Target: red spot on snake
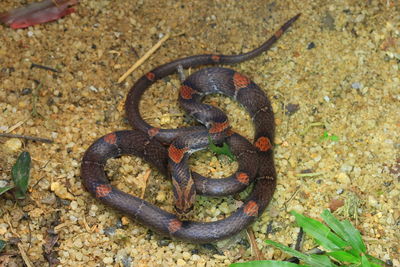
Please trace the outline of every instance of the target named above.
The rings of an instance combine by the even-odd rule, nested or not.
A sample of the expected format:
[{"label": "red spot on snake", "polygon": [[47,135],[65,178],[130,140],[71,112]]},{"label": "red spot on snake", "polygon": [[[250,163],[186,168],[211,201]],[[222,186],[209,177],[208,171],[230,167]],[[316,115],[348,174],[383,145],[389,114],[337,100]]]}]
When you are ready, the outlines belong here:
[{"label": "red spot on snake", "polygon": [[258,215],[258,211],[259,207],[255,201],[249,201],[245,206],[243,211],[244,211],[245,214],[249,216],[256,216]]},{"label": "red spot on snake", "polygon": [[247,184],[249,183],[249,177],[246,173],[242,172],[238,172],[237,174],[236,172],[236,178],[240,183]]},{"label": "red spot on snake", "polygon": [[211,57],[212,61],[217,62],[219,62],[221,58],[219,55],[212,55]]},{"label": "red spot on snake", "polygon": [[250,83],[250,79],[243,75],[236,72],[235,72],[233,76],[233,82],[236,90],[247,87]]},{"label": "red spot on snake", "polygon": [[196,93],[196,91],[190,87],[185,85],[182,85],[180,89],[180,96],[184,99],[192,99],[192,95]]},{"label": "red spot on snake", "polygon": [[106,143],[114,145],[115,143],[116,145],[116,141],[117,137],[115,133],[112,133],[108,134],[103,138]]},{"label": "red spot on snake", "polygon": [[230,122],[226,121],[221,123],[215,122],[214,122],[212,126],[209,130],[209,133],[219,133],[225,130],[229,127],[229,123]]},{"label": "red spot on snake", "polygon": [[226,132],[226,136],[231,136],[235,133],[232,129],[228,129]]},{"label": "red spot on snake", "polygon": [[101,184],[96,187],[96,197],[99,198],[108,196],[109,194],[112,190],[112,189],[111,185],[107,184]]},{"label": "red spot on snake", "polygon": [[150,128],[147,132],[150,137],[152,137],[156,136],[159,132],[160,129],[158,128],[152,127],[154,128]]},{"label": "red spot on snake", "polygon": [[145,75],[148,80],[153,81],[154,81],[155,77],[155,74],[153,72],[149,72]]},{"label": "red spot on snake", "polygon": [[179,230],[180,230],[182,226],[182,222],[180,220],[176,219],[171,219],[168,224],[168,229],[170,233],[174,233]]},{"label": "red spot on snake", "polygon": [[185,147],[181,149],[180,149],[176,147],[172,144],[171,144],[168,149],[168,152],[169,158],[177,164],[180,163],[184,155],[184,154],[188,149],[189,148]]},{"label": "red spot on snake", "polygon": [[281,29],[279,29],[279,30],[275,32],[274,36],[277,38],[278,38],[283,34],[283,30]]},{"label": "red spot on snake", "polygon": [[259,137],[255,143],[255,146],[261,151],[268,151],[272,146],[270,141],[269,138],[262,136],[263,137]]}]

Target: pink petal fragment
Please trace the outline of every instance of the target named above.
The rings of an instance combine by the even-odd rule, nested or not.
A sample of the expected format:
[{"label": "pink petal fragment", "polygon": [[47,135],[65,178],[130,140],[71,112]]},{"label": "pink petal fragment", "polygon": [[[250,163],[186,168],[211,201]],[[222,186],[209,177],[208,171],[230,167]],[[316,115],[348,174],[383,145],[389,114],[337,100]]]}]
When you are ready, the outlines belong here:
[{"label": "pink petal fragment", "polygon": [[41,2],[33,3],[29,4],[23,7],[8,11],[0,14],[0,22],[5,24],[9,26],[14,29],[25,28],[34,25],[56,20],[69,14],[73,13],[75,10],[70,6],[77,4],[79,0],[45,0]]}]

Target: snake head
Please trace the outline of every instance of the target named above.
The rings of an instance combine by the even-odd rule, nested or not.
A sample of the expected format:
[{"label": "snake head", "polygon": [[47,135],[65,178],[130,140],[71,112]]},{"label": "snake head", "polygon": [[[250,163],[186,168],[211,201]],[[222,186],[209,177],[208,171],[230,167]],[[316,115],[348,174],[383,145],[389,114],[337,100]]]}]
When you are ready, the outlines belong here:
[{"label": "snake head", "polygon": [[174,179],[172,179],[173,185],[173,189],[175,200],[175,209],[179,215],[183,215],[188,213],[193,209],[194,201],[195,203],[196,192],[193,179],[191,177],[186,185],[187,186],[182,186]]}]

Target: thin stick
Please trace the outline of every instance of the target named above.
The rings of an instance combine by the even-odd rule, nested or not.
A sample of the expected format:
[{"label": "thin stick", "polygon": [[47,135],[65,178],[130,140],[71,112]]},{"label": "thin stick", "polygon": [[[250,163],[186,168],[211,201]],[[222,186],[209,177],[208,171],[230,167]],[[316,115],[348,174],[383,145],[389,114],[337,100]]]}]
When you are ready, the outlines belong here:
[{"label": "thin stick", "polygon": [[28,121],[29,118],[24,119],[26,120],[20,121],[11,127],[9,128],[7,132],[9,133],[13,131],[14,130],[19,127],[27,121]]},{"label": "thin stick", "polygon": [[34,63],[32,63],[30,68],[32,69],[33,68],[38,68],[51,71],[54,72],[61,72],[56,69],[51,67],[50,67]]},{"label": "thin stick", "polygon": [[149,51],[145,53],[145,55],[140,58],[130,69],[119,78],[118,83],[120,83],[126,79],[131,73],[145,61],[164,43],[170,36],[170,33],[167,33],[164,37],[157,42]]},{"label": "thin stick", "polygon": [[151,173],[151,169],[148,169],[145,174],[143,178],[144,180],[145,185],[143,189],[141,194],[141,198],[143,198],[145,193],[146,187],[147,189],[147,184],[149,177]]},{"label": "thin stick", "polygon": [[317,172],[313,173],[302,173],[295,175],[298,177],[313,177],[318,176],[324,174],[321,172]]},{"label": "thin stick", "polygon": [[251,247],[251,248],[254,253],[254,257],[255,255],[256,260],[265,260],[265,258],[264,256],[259,249],[256,242],[253,230],[250,227],[246,229],[246,231]]},{"label": "thin stick", "polygon": [[17,244],[17,245],[22,258],[23,258],[24,262],[26,265],[26,266],[30,267],[34,267],[34,266],[31,262],[24,249],[20,243]]},{"label": "thin stick", "polygon": [[53,140],[39,137],[29,136],[15,134],[5,133],[0,133],[0,137],[13,138],[19,138],[29,140],[41,142],[47,143],[51,143],[55,142]]}]

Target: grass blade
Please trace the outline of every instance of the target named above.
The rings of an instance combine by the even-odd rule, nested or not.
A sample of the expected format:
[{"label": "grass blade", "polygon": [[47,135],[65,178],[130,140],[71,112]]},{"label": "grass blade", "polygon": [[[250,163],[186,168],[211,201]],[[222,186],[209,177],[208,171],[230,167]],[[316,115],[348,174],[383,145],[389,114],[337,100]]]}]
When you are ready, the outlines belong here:
[{"label": "grass blade", "polygon": [[318,244],[323,246],[327,250],[335,251],[344,249],[348,244],[335,234],[326,226],[322,223],[318,221],[304,216],[295,212],[296,211],[291,211],[290,213],[295,216],[297,224],[302,227],[304,231],[315,239]]},{"label": "grass blade", "polygon": [[14,193],[16,199],[24,199],[25,197],[28,186],[30,169],[31,159],[29,152],[22,152],[19,156],[16,162],[12,168],[12,172],[11,172],[13,180],[15,184]]},{"label": "grass blade", "polygon": [[336,265],[333,265],[328,257],[324,255],[307,255],[295,250],[291,248],[273,241],[267,239],[266,243],[272,245],[293,256],[298,258],[308,264],[312,266],[319,267],[333,267]]},{"label": "grass blade", "polygon": [[274,261],[270,260],[272,261],[253,261],[241,263],[234,263],[228,266],[231,267],[310,267],[306,265],[300,265],[293,263],[281,261]]},{"label": "grass blade", "polygon": [[361,255],[361,266],[364,267],[372,267],[366,256],[364,255],[365,254]]},{"label": "grass blade", "polygon": [[371,262],[372,266],[385,266],[386,264],[385,262],[368,254],[366,254],[366,256],[370,262]]},{"label": "grass blade", "polygon": [[363,242],[361,236],[360,232],[356,229],[353,226],[350,222],[346,220],[347,221],[342,221],[341,223],[349,237],[349,239],[348,241],[352,247],[361,253],[366,253],[366,247]]},{"label": "grass blade", "polygon": [[4,187],[1,187],[0,190],[0,195],[1,195],[6,192],[13,188],[13,186],[8,186]]},{"label": "grass blade", "polygon": [[330,210],[324,210],[321,216],[329,227],[340,237],[349,243],[353,249],[355,249],[359,255],[366,252],[366,248],[361,238],[361,236],[359,232],[353,227],[349,221],[343,221],[341,222],[334,217],[329,211]]},{"label": "grass blade", "polygon": [[326,255],[327,255],[334,258],[339,261],[351,263],[359,263],[361,259],[361,258],[354,255],[348,252],[344,251],[335,251],[333,252],[327,252]]}]

